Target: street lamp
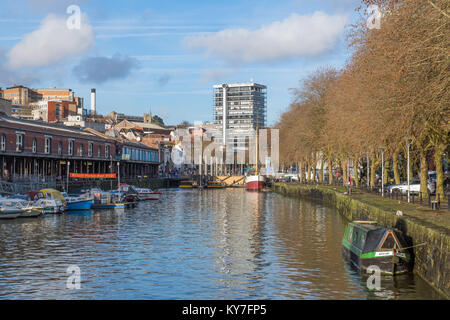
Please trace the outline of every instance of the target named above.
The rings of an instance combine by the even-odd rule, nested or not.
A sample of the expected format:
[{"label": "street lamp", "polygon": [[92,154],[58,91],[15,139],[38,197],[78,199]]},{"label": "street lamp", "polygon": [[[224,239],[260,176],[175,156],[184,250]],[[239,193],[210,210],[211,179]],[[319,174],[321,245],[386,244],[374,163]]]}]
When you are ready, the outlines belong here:
[{"label": "street lamp", "polygon": [[407,181],[408,187],[407,192],[408,196],[408,204],[410,201],[410,150],[411,140],[413,139],[408,138],[406,139],[407,151]]},{"label": "street lamp", "polygon": [[379,149],[381,150],[382,156],[382,170],[381,187],[382,197],[384,197],[384,147],[380,147]]},{"label": "street lamp", "polygon": [[118,174],[118,189],[120,189],[120,163],[118,160],[117,164]]},{"label": "street lamp", "polygon": [[67,161],[67,177],[66,181],[67,179],[66,183],[67,185],[66,190],[68,194],[69,192],[68,188],[69,186],[69,177],[70,165],[70,161]]},{"label": "street lamp", "polygon": [[370,173],[370,162],[369,153],[367,153],[367,177],[366,179],[368,191],[370,188],[370,177],[369,179]]}]

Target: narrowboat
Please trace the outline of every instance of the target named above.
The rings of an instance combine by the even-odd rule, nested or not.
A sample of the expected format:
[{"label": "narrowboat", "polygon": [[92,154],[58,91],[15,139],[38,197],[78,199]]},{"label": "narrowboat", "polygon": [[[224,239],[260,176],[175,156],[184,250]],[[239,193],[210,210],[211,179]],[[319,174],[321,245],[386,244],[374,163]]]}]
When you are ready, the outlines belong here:
[{"label": "narrowboat", "polygon": [[411,256],[407,249],[406,243],[400,231],[396,229],[383,227],[372,221],[355,221],[348,224],[346,228],[342,242],[343,254],[344,259],[348,261],[357,268],[361,270],[365,270],[370,266],[378,266],[382,274],[389,275],[396,275],[406,273],[410,271],[412,266]]}]

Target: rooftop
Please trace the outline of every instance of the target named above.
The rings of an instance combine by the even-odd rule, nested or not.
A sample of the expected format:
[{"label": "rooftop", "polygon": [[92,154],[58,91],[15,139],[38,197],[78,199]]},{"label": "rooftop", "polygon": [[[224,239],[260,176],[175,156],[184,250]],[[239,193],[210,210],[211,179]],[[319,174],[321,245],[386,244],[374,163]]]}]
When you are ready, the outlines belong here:
[{"label": "rooftop", "polygon": [[263,89],[264,89],[268,88],[264,85],[259,84],[252,82],[248,83],[238,83],[224,84],[214,85],[213,87],[217,89],[219,89],[223,87],[225,85],[231,88],[236,87],[246,87],[251,86],[257,87]]}]

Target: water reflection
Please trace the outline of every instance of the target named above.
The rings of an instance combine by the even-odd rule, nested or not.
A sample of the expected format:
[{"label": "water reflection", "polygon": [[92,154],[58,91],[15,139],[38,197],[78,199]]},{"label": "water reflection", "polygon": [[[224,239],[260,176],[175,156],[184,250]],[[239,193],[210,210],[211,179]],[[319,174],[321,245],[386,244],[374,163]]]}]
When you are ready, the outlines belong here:
[{"label": "water reflection", "polygon": [[[59,216],[49,215],[39,218],[0,222],[0,298],[59,299],[294,299],[433,299],[440,298],[427,284],[412,275],[393,278],[383,278],[381,292],[371,292],[365,288],[366,275],[361,275],[342,260],[341,241],[346,221],[332,210],[315,203],[286,198],[270,193],[250,193],[240,189],[220,190],[201,190],[167,190],[160,201],[141,202],[136,209],[75,212]],[[67,267],[74,264],[81,268],[81,290],[66,290]]]}]

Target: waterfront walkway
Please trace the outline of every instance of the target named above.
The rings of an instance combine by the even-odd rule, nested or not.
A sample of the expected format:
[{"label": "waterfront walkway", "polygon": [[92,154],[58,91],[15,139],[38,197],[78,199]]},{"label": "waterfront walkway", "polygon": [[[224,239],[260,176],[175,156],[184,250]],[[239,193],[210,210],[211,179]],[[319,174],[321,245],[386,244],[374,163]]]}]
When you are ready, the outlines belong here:
[{"label": "waterfront walkway", "polygon": [[[448,204],[447,200],[441,201],[441,205],[439,210],[432,210],[428,204],[428,200],[425,199],[422,204],[416,201],[415,203],[410,203],[392,198],[386,197],[382,197],[378,194],[364,192],[363,189],[356,189],[350,196],[351,198],[378,208],[384,211],[393,212],[401,211],[404,216],[412,216],[425,222],[430,223],[436,226],[446,228],[448,233],[450,234],[450,212],[448,209]],[[309,186],[324,190],[332,190],[343,195],[347,193],[347,188],[342,186],[324,185],[308,185],[304,184],[305,186]],[[286,185],[304,185],[297,183],[289,183]]]}]

